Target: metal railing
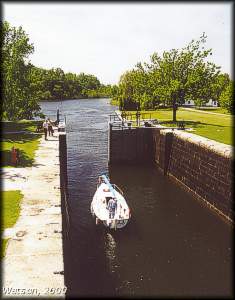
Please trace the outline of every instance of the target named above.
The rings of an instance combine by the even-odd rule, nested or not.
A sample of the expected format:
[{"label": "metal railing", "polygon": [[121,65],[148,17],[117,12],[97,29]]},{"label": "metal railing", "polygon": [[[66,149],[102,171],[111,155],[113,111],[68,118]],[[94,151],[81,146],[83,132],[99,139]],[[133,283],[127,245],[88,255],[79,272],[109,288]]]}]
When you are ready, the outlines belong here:
[{"label": "metal railing", "polygon": [[131,112],[115,111],[115,114],[111,114],[109,117],[109,123],[112,130],[118,130],[135,129],[141,127],[151,127],[150,123],[151,124],[154,124],[159,123],[156,119],[152,119],[152,117],[151,113],[144,113],[136,112],[138,113]]},{"label": "metal railing", "polygon": [[[170,129],[174,130],[176,129],[180,130],[191,129],[185,127],[185,121],[181,120],[176,122],[175,126],[165,126],[163,125],[164,121],[162,122],[155,118],[152,118],[152,114],[150,113],[139,113],[138,118],[139,118],[137,121],[135,114],[136,116],[136,113],[130,112],[125,112],[115,111],[115,114],[111,114],[110,117],[109,121],[111,130],[121,130],[134,129],[142,127],[143,128],[151,128],[156,126],[154,125],[160,125],[162,130],[163,129]],[[146,117],[148,116],[149,118]]]}]

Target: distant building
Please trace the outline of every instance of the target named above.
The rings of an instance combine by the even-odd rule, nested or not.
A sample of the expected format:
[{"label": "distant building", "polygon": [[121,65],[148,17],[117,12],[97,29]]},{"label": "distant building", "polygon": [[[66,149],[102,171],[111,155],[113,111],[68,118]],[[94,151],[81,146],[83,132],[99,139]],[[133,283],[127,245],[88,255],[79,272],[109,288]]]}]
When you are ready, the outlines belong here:
[{"label": "distant building", "polygon": [[[205,105],[205,106],[212,107],[218,107],[218,101],[217,101],[210,99]],[[181,105],[184,106],[195,106],[195,104],[193,100],[185,100],[185,104]]]}]

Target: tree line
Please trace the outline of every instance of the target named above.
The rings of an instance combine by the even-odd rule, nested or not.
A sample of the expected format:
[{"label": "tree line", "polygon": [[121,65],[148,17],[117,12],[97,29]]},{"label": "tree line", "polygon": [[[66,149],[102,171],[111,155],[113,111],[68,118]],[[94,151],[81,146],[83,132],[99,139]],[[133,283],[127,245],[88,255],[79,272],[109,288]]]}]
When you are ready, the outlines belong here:
[{"label": "tree line", "polygon": [[34,81],[41,100],[63,100],[70,99],[93,98],[97,98],[110,96],[112,88],[111,85],[107,85],[101,84],[98,78],[93,75],[81,73],[79,74],[70,73],[66,73],[60,68],[54,68],[47,70],[33,66],[32,65],[31,72],[31,80]]},{"label": "tree line", "polygon": [[110,97],[112,94],[112,86],[102,84],[97,77],[93,75],[81,73],[80,74],[66,73],[60,68],[53,68],[48,70],[34,66],[30,61],[29,57],[34,51],[34,45],[30,43],[29,38],[22,27],[13,27],[6,21],[1,23],[2,59],[1,63],[2,67],[2,102],[1,119],[13,120],[26,119],[30,119],[40,114],[40,110],[39,101],[47,100],[59,100],[85,98],[91,98]]},{"label": "tree line", "polygon": [[115,96],[114,100],[118,102],[121,109],[125,110],[156,109],[165,106],[172,107],[173,111],[173,121],[176,121],[176,114],[177,108],[188,100],[193,100],[197,106],[201,106],[207,103],[210,99],[218,101],[219,105],[226,108],[231,112],[233,111],[233,91],[234,83],[229,77],[229,75],[220,71],[221,67],[217,66],[208,60],[212,53],[212,49],[205,49],[206,37],[204,32],[198,40],[193,40],[185,47],[181,49],[173,49],[169,51],[164,51],[162,55],[155,53],[150,57],[150,62],[138,63],[133,69],[126,72],[121,76]]},{"label": "tree line", "polygon": [[125,72],[120,78],[118,85],[103,85],[95,75],[80,73],[81,74],[65,73],[61,68],[53,68],[48,70],[34,66],[28,58],[34,51],[34,47],[22,27],[17,28],[13,27],[7,22],[1,22],[2,62],[2,103],[1,118],[9,120],[30,119],[40,114],[39,101],[48,100],[57,100],[87,98],[112,97],[119,105],[120,109],[132,110],[143,109],[155,109],[167,106],[173,108],[173,121],[175,121],[177,108],[188,100],[193,100],[199,106],[207,103],[209,99],[218,101],[219,105],[226,108],[229,112],[234,112],[234,103],[233,99],[234,83],[226,73],[221,73],[221,68],[208,60],[212,53],[212,49],[205,49],[206,37],[205,33],[197,40],[193,40],[185,47],[181,49],[173,49],[169,51],[164,51],[162,55],[154,53],[150,57],[150,62],[139,63],[131,70]]}]

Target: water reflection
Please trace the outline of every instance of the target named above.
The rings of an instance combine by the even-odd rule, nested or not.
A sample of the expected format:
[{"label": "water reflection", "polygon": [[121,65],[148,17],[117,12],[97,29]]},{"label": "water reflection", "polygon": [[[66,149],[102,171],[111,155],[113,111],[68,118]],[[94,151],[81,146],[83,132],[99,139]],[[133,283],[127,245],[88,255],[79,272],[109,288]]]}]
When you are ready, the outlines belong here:
[{"label": "water reflection", "polygon": [[117,266],[115,262],[116,254],[115,256],[116,243],[114,238],[111,233],[106,233],[105,238],[106,236],[105,243],[105,250],[106,256],[108,260],[109,266],[109,272],[114,273],[115,271],[115,266]]}]

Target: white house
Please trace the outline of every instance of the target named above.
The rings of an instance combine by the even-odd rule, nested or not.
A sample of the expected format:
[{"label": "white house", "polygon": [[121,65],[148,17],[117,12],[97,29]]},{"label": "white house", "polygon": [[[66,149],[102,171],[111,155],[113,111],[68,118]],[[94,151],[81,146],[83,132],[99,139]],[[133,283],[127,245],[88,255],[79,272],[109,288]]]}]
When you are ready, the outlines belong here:
[{"label": "white house", "polygon": [[[218,102],[214,100],[210,99],[205,105],[205,106],[212,107],[216,107],[218,106]],[[195,104],[193,100],[185,100],[185,104],[182,105],[184,106],[195,106]]]}]

